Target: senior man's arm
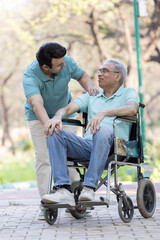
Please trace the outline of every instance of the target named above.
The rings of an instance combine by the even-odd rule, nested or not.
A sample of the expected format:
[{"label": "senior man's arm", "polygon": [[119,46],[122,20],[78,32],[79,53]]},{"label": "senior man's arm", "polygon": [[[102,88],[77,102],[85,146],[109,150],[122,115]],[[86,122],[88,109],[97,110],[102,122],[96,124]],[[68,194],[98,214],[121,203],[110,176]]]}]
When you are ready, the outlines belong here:
[{"label": "senior man's arm", "polygon": [[126,104],[127,105],[122,106],[112,109],[105,109],[96,114],[89,122],[86,128],[86,132],[90,126],[91,130],[91,133],[93,133],[95,134],[98,129],[99,131],[101,121],[105,118],[104,117],[121,116],[135,116],[137,112],[138,106],[136,102],[132,101],[131,101]]},{"label": "senior man's arm", "polygon": [[62,119],[63,119],[68,116],[76,112],[79,112],[80,108],[78,104],[74,102],[71,102],[71,103],[67,105],[67,106],[60,109],[56,112],[53,118],[48,120],[44,126],[44,132],[47,138],[49,132],[51,136],[55,130],[56,135],[57,133],[58,135],[58,129],[61,133],[62,129]]}]

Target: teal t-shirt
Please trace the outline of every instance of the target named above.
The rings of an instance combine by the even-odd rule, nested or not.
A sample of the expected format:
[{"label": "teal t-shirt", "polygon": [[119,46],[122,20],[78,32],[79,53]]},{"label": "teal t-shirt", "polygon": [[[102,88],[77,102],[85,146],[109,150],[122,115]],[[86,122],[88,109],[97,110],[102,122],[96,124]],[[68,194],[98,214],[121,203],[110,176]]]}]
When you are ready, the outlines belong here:
[{"label": "teal t-shirt", "polygon": [[78,66],[74,59],[67,55],[66,55],[64,60],[66,65],[63,69],[61,73],[56,74],[54,79],[50,78],[41,71],[38,61],[36,60],[30,65],[28,67],[24,74],[23,79],[23,85],[25,96],[26,96],[25,109],[26,120],[30,121],[31,120],[36,120],[38,119],[31,106],[27,100],[30,97],[34,95],[40,94],[42,96],[44,103],[44,107],[49,117],[52,118],[56,112],[56,111],[65,106],[72,101],[72,99],[68,86],[69,81],[70,81],[72,77],[73,79],[78,80],[83,76],[84,70]]},{"label": "teal t-shirt", "polygon": [[[111,109],[122,106],[126,105],[128,102],[133,101],[137,103],[138,105],[138,100],[137,93],[134,89],[130,88],[124,88],[121,86],[111,97],[107,98],[104,94],[103,90],[96,96],[91,96],[87,93],[74,100],[80,107],[80,112],[84,112],[88,113],[88,122],[92,118],[99,112],[105,109]],[[129,135],[130,131],[130,123],[127,123],[123,121],[118,121],[117,126],[117,136],[126,140],[128,140]],[[105,126],[110,129],[111,132],[113,132],[113,121],[115,117],[115,116],[111,117],[107,116],[101,121],[100,126]],[[92,135],[89,128],[87,132],[85,133],[84,138],[87,139],[92,140]]]}]

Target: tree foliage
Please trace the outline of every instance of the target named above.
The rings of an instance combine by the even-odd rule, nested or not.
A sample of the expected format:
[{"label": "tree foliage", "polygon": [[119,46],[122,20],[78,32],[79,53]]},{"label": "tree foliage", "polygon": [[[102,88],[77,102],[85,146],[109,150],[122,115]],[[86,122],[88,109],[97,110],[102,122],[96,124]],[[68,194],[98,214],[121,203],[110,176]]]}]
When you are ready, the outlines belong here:
[{"label": "tree foliage", "polygon": [[[66,47],[70,55],[86,70],[93,80],[95,85],[97,85],[97,77],[96,72],[106,58],[118,58],[127,64],[129,72],[126,84],[127,87],[132,86],[138,91],[137,69],[134,25],[133,2],[129,0],[113,0],[111,1],[99,0],[28,0],[18,1],[16,7],[12,7],[13,1],[10,1],[10,8],[1,7],[0,16],[0,25],[1,29],[0,48],[1,53],[0,58],[1,62],[0,77],[0,119],[3,129],[2,143],[5,144],[5,139],[9,138],[12,145],[14,144],[10,133],[10,127],[24,123],[24,116],[23,105],[25,100],[21,82],[23,74],[26,68],[35,58],[35,54],[40,45],[45,42],[50,41],[58,42]],[[159,123],[160,115],[159,106],[155,103],[160,99],[159,85],[159,81],[160,45],[160,0],[150,0],[148,3],[148,17],[144,18],[139,18],[141,39],[142,67],[144,91],[144,103],[146,103],[146,121],[150,126],[154,126]],[[80,93],[78,84],[73,80],[70,86],[74,98]],[[150,139],[152,137],[151,133],[148,129]]]}]

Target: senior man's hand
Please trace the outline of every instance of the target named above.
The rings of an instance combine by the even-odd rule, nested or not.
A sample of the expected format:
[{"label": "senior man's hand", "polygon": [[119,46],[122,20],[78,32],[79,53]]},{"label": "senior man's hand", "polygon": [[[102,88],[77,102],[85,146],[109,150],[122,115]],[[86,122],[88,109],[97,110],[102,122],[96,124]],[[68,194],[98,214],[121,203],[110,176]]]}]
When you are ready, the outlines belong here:
[{"label": "senior man's hand", "polygon": [[61,133],[62,129],[62,120],[58,117],[55,116],[51,119],[47,120],[47,121],[44,125],[44,133],[46,136],[47,138],[48,136],[48,132],[50,135],[54,135],[53,134],[54,131],[57,135],[58,133],[58,129]]},{"label": "senior man's hand", "polygon": [[88,125],[87,123],[86,132],[89,128],[90,126],[91,134],[95,133],[93,134],[95,134],[98,129],[99,131],[101,121],[104,119],[105,115],[103,111],[102,111],[98,113],[89,121]]}]

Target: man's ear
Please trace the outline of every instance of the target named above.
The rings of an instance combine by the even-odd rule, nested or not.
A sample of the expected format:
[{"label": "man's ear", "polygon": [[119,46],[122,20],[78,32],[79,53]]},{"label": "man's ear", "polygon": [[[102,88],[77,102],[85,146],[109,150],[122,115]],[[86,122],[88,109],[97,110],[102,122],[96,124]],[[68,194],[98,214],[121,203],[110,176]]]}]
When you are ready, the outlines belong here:
[{"label": "man's ear", "polygon": [[116,81],[119,82],[122,76],[121,72],[120,74],[119,72],[116,77]]},{"label": "man's ear", "polygon": [[49,67],[45,64],[43,64],[42,68],[41,66],[42,70],[47,71],[49,70]]}]

